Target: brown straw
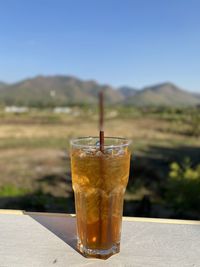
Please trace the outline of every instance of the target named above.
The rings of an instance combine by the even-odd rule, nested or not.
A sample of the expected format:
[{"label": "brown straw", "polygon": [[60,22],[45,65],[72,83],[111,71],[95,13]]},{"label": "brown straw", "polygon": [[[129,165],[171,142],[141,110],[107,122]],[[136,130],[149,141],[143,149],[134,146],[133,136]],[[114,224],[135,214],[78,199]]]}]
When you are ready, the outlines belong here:
[{"label": "brown straw", "polygon": [[[104,102],[103,91],[100,91],[99,94],[99,132],[100,146],[100,150],[103,154],[104,152]],[[102,212],[102,196],[100,192],[99,201],[99,238],[98,242],[99,242],[101,246],[103,242],[103,238],[102,231],[103,233]],[[104,158],[100,157],[100,169],[101,183],[101,187],[103,187],[104,180],[103,167],[103,159]]]},{"label": "brown straw", "polygon": [[103,152],[104,152],[104,100],[103,91],[100,91],[99,94],[99,128],[100,134],[99,132],[100,146],[100,151]]}]

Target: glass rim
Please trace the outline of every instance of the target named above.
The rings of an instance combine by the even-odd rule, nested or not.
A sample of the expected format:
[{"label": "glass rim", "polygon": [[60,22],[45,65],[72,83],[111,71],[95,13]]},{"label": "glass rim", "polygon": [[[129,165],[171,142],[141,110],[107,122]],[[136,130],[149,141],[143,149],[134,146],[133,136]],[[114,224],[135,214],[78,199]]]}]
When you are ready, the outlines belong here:
[{"label": "glass rim", "polygon": [[[70,145],[72,146],[86,148],[96,148],[97,146],[98,145],[82,144],[78,143],[83,140],[98,139],[99,139],[99,136],[87,136],[85,137],[80,137],[74,138],[70,140]],[[118,144],[110,144],[108,145],[104,144],[104,147],[109,148],[116,148],[123,147],[127,147],[133,142],[130,139],[122,137],[115,137],[107,136],[103,138],[111,141],[111,139],[124,141],[126,143]]]}]

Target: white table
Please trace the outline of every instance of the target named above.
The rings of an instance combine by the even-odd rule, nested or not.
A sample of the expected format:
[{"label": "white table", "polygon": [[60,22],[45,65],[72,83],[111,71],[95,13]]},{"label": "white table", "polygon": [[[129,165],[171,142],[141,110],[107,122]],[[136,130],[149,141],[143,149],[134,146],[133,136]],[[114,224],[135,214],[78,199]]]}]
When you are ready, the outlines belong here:
[{"label": "white table", "polygon": [[113,256],[106,260],[90,259],[85,258],[76,251],[76,246],[75,217],[71,215],[60,214],[32,213],[18,211],[0,210],[0,267],[44,267],[53,266],[57,267],[84,266],[105,266],[116,267],[120,266],[131,267],[162,267],[166,266],[177,267],[200,267],[200,221],[194,221],[168,220],[137,218],[123,218],[123,225],[121,247],[121,252]]}]

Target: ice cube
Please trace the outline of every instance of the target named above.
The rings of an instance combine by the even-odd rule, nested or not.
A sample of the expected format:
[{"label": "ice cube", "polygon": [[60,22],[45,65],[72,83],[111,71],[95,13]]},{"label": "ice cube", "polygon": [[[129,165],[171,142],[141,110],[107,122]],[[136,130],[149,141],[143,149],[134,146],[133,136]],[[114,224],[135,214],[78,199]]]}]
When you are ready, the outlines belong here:
[{"label": "ice cube", "polygon": [[87,149],[83,149],[83,152],[87,155],[94,155],[96,153],[96,149],[94,148],[85,148]]},{"label": "ice cube", "polygon": [[97,141],[95,144],[95,146],[100,146],[100,141]]},{"label": "ice cube", "polygon": [[103,156],[103,153],[100,151],[99,150],[96,154],[96,156],[101,157],[99,156]]},{"label": "ice cube", "polygon": [[113,151],[113,146],[109,146],[111,147],[105,149],[105,154],[113,155],[114,149]]},{"label": "ice cube", "polygon": [[85,152],[81,152],[79,155],[80,158],[82,158],[86,157],[87,154]]},{"label": "ice cube", "polygon": [[116,154],[116,156],[124,155],[125,153],[126,152],[122,149],[119,149]]},{"label": "ice cube", "polygon": [[106,149],[105,152],[106,155],[113,155],[113,149],[109,148],[110,149]]}]

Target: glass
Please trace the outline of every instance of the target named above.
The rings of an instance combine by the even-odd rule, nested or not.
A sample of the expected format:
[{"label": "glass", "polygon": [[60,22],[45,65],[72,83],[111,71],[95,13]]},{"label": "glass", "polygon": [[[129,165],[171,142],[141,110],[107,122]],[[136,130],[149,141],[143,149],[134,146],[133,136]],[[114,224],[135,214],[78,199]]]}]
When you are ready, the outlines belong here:
[{"label": "glass", "polygon": [[105,259],[114,254],[120,251],[121,226],[122,218],[124,193],[128,182],[130,163],[130,154],[129,147],[130,141],[124,138],[110,137],[105,137],[104,144],[104,149],[103,154],[100,150],[98,137],[84,137],[82,138],[78,138],[71,141],[71,159],[72,181],[73,188],[75,195],[75,200],[77,223],[77,248],[85,257],[93,257]]}]

